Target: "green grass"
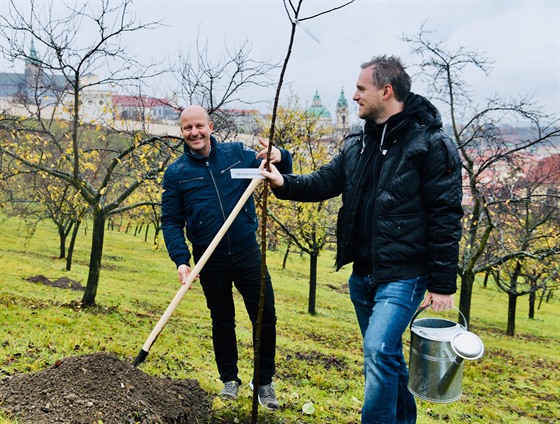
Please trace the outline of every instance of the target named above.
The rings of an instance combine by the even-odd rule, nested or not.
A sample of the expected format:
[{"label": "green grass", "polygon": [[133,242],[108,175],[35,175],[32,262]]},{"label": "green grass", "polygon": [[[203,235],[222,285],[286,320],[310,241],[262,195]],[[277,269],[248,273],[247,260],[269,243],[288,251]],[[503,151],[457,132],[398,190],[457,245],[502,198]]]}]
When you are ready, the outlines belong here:
[{"label": "green grass", "polygon": [[[72,271],[64,272],[65,262],[56,258],[58,239],[54,226],[43,223],[31,240],[22,221],[0,215],[0,375],[35,372],[48,367],[60,358],[102,351],[112,352],[131,363],[179,287],[174,266],[164,251],[154,251],[143,237],[116,231],[107,231],[102,272],[95,307],[89,311],[78,308],[82,293],[28,282],[24,278],[41,274],[52,280],[64,277],[86,283],[91,228],[84,225],[81,230]],[[308,259],[291,253],[287,269],[281,270],[282,252],[268,252],[267,257],[275,288],[278,326],[276,389],[284,409],[277,413],[262,412],[271,423],[358,423],[363,387],[361,341],[352,305],[344,288],[350,269],[333,272],[333,251],[327,251],[320,256],[316,316],[307,315],[308,277]],[[557,298],[542,306],[534,320],[527,319],[527,298],[521,298],[518,308],[516,337],[505,337],[507,297],[492,286],[484,289],[477,285],[474,290],[471,329],[485,342],[485,355],[479,360],[465,363],[463,379],[463,398],[449,405],[419,401],[419,423],[548,423],[560,420],[560,310]],[[209,393],[217,393],[221,387],[213,360],[209,314],[199,285],[195,283],[165,327],[141,368],[146,373],[174,378],[195,378]],[[241,377],[246,384],[252,376],[251,327],[240,298],[236,295]],[[213,422],[245,421],[251,414],[251,391],[244,385],[238,402],[228,403],[215,399]],[[310,401],[315,408],[314,414],[305,414],[301,408]],[[17,423],[0,413],[0,423]],[[405,336],[407,356],[409,332]]]}]

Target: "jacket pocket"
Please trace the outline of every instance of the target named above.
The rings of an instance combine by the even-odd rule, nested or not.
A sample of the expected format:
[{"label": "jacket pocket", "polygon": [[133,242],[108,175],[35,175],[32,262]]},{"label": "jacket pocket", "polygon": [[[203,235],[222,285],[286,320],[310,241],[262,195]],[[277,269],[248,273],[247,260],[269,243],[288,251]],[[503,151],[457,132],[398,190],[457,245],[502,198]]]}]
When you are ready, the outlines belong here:
[{"label": "jacket pocket", "polygon": [[179,183],[180,184],[186,184],[197,181],[203,181],[205,177],[201,176],[200,177],[196,177],[184,180],[180,180]]},{"label": "jacket pocket", "polygon": [[413,214],[401,214],[378,219],[376,240],[375,240],[377,248],[384,256],[391,257],[400,261],[406,260],[411,258],[417,256],[419,251],[423,251],[427,248],[428,242],[428,238],[425,219],[421,215]]},{"label": "jacket pocket", "polygon": [[240,159],[239,161],[238,161],[223,169],[219,171],[221,175],[225,173],[236,166],[237,165],[241,163]]}]

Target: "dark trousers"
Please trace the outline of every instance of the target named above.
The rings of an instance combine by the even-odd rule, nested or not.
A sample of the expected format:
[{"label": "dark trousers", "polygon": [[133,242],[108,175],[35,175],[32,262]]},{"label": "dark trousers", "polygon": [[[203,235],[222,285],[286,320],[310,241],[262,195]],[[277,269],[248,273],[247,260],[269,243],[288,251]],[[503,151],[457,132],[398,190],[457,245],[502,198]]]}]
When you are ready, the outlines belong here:
[{"label": "dark trousers", "polygon": [[[253,341],[256,327],[260,290],[261,270],[261,253],[259,247],[256,243],[253,247],[241,253],[233,255],[223,254],[216,252],[210,257],[200,274],[200,280],[212,318],[212,331],[214,352],[220,378],[224,382],[235,380],[239,381],[237,364],[238,358],[238,353],[235,329],[235,312],[232,289],[232,282],[242,296],[247,312],[253,325]],[[276,326],[276,320],[273,289],[270,276],[267,269],[266,276],[266,287],[263,318],[262,322],[259,376],[259,385],[266,385],[270,383],[275,372]],[[194,251],[196,261],[203,253]]]}]

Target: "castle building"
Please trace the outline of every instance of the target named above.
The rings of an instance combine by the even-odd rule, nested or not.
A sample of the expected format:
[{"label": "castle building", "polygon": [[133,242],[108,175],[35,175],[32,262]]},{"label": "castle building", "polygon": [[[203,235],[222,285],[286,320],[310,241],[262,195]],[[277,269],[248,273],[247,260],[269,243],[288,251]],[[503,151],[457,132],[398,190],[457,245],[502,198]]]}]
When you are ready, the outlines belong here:
[{"label": "castle building", "polygon": [[60,98],[67,86],[68,82],[63,75],[46,74],[32,39],[29,53],[26,58],[24,73],[0,73],[0,98],[9,99],[16,99],[19,101],[25,102],[29,99],[35,98],[40,99],[43,104],[51,103]]},{"label": "castle building", "polygon": [[[87,122],[107,122],[117,119],[132,120],[149,119],[153,122],[176,124],[180,111],[175,105],[177,101],[143,96],[131,96],[117,95],[99,83],[99,78],[93,74],[81,75],[80,82],[79,103],[81,119]],[[74,101],[74,94],[71,90],[72,84],[63,74],[48,73],[35,47],[32,39],[29,51],[25,56],[25,64],[24,73],[8,73],[0,72],[0,99],[3,104],[30,104],[40,103],[40,107],[57,107],[65,104],[66,108],[59,108],[57,116],[66,119],[70,118],[67,111],[71,109]]]}]

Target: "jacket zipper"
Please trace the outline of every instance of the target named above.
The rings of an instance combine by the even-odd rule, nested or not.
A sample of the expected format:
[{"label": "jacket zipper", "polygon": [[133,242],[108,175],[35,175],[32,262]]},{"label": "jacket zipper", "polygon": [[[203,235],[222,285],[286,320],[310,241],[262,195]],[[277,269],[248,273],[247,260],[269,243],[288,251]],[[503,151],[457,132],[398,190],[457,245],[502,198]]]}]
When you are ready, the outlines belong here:
[{"label": "jacket zipper", "polygon": [[[357,200],[357,195],[360,185],[359,184],[363,177],[365,170],[365,164],[371,159],[372,151],[370,150],[367,157],[363,158],[363,164],[359,170],[360,172],[356,181],[355,187],[352,193],[352,203],[350,206],[349,211],[354,210],[354,207]],[[362,145],[361,149],[359,153],[360,157],[365,151],[365,133],[363,130],[360,141]],[[353,228],[352,227],[350,232],[355,231],[355,224],[352,224]],[[338,258],[338,253],[337,256]]]},{"label": "jacket zipper", "polygon": [[204,177],[197,177],[193,178],[185,180],[180,180],[179,183],[181,184],[194,181],[200,181],[204,179]]},{"label": "jacket zipper", "polygon": [[[385,124],[382,131],[381,138],[379,144],[379,150],[381,155],[381,162],[380,166],[383,167],[384,157],[387,153],[387,149],[383,149],[387,127],[387,125]],[[362,179],[365,171],[367,162],[372,159],[372,151],[370,150],[369,156],[365,158],[364,162],[359,174],[358,181]],[[373,243],[375,226],[372,221],[372,235],[371,233],[372,241],[371,252],[372,268],[374,263],[374,257],[373,253],[374,249]],[[361,146],[360,156],[365,152],[365,130],[363,128],[361,138]],[[359,184],[357,184],[353,194],[354,202],[360,200],[356,200],[359,187]],[[376,185],[376,190],[372,194],[373,198],[377,198],[377,194],[379,190],[379,180]],[[368,200],[364,206],[366,208],[370,206],[370,201]],[[367,215],[365,213],[363,225],[367,225],[366,219]],[[380,179],[382,173],[380,169],[378,178]],[[372,219],[375,220],[375,214],[372,213]],[[373,268],[371,271],[373,272]]]},{"label": "jacket zipper", "polygon": [[[213,183],[217,196],[220,207],[224,221],[225,222],[227,218],[226,217],[225,211],[222,202],[220,194],[216,181],[210,168],[209,163],[210,162],[206,161],[206,166]],[[229,235],[227,231],[226,233],[228,248],[228,254],[231,254],[231,245]]]},{"label": "jacket zipper", "polygon": [[237,162],[233,164],[221,171],[220,170],[220,174],[223,174],[238,164],[242,163],[240,162],[242,161],[237,161]]}]

